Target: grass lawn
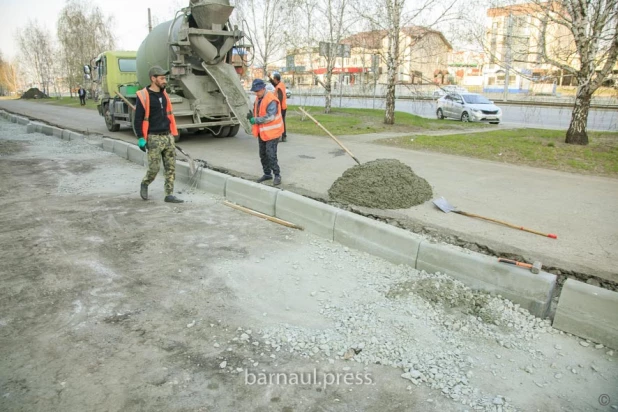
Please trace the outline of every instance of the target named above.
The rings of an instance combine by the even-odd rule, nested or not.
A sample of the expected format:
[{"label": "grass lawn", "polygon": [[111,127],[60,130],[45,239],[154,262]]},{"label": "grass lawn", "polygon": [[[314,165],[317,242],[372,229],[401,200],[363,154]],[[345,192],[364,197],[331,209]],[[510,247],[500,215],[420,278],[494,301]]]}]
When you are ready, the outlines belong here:
[{"label": "grass lawn", "polygon": [[513,129],[511,130],[498,130],[476,133],[435,136],[427,136],[421,135],[396,138],[380,139],[377,143],[416,150],[424,150],[484,159],[520,165],[525,165],[571,172],[609,176],[618,176],[618,132],[589,132],[589,146],[568,145],[564,143],[566,131],[539,129]]},{"label": "grass lawn", "polygon": [[36,102],[53,105],[58,105],[72,107],[80,107],[97,110],[97,106],[96,101],[88,99],[86,101],[86,105],[81,107],[78,96],[72,98],[68,97],[55,98],[43,99],[31,99],[27,101],[31,101]]},{"label": "grass lawn", "polygon": [[[323,107],[311,106],[302,106],[305,110],[335,136],[387,132],[405,133],[432,130],[462,130],[483,128],[489,125],[478,123],[445,122],[437,119],[429,119],[403,112],[395,112],[395,125],[387,125],[383,123],[384,110],[372,109],[347,109],[333,108],[330,114],[323,114]],[[308,118],[302,119],[302,113],[297,110],[298,106],[288,106],[286,117],[286,125],[288,132],[311,135],[326,135],[326,133]]]}]

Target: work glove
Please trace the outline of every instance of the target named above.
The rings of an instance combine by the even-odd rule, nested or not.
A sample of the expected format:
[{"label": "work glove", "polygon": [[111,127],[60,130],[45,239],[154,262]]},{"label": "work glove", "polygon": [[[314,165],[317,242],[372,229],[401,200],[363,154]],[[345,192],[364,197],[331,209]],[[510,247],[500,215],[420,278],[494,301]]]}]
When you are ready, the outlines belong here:
[{"label": "work glove", "polygon": [[249,120],[249,121],[251,125],[255,125],[256,123],[254,116],[253,118],[252,116]]},{"label": "work glove", "polygon": [[138,141],[138,147],[144,152],[146,152],[146,148],[147,142],[144,138],[139,138]]},{"label": "work glove", "polygon": [[253,116],[254,115],[250,112],[248,112],[246,116],[247,120],[251,120],[251,119]]}]

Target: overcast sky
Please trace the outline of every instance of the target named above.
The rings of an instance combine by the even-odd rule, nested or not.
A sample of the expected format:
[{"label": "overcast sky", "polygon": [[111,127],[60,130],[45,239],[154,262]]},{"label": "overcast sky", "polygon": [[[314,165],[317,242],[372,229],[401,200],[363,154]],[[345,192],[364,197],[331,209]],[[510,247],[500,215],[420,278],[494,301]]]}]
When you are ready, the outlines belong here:
[{"label": "overcast sky", "polygon": [[[153,16],[161,22],[171,19],[177,8],[184,7],[189,4],[189,0],[89,0],[90,4],[98,6],[106,16],[113,16],[115,21],[115,29],[117,45],[117,49],[136,50],[148,32],[148,10],[150,6]],[[26,27],[29,19],[37,19],[41,25],[46,27],[55,34],[56,30],[56,23],[61,10],[66,5],[66,0],[0,0],[0,50],[6,58],[13,58],[19,53],[14,36],[17,29]]]}]

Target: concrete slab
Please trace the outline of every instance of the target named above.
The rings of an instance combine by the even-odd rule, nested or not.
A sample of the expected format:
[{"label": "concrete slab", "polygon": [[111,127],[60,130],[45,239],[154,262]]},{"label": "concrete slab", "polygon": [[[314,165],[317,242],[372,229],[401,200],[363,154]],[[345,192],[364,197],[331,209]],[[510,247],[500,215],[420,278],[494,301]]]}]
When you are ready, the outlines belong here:
[{"label": "concrete slab", "polygon": [[27,133],[36,133],[37,131],[37,126],[36,124],[31,122],[27,125],[26,130]]},{"label": "concrete slab", "polygon": [[127,143],[123,141],[118,140],[114,140],[113,145],[113,153],[125,159],[128,159],[128,149],[130,145]]},{"label": "concrete slab", "polygon": [[80,140],[84,139],[84,135],[81,134],[76,132],[70,132],[69,136],[69,140],[72,141],[76,140]]},{"label": "concrete slab", "polygon": [[127,149],[127,156],[128,160],[141,166],[144,166],[147,160],[146,159],[146,153],[140,150],[137,146],[133,145],[129,145]]},{"label": "concrete slab", "polygon": [[21,125],[28,125],[30,121],[29,119],[23,117],[17,116],[16,119],[16,123],[20,124]]},{"label": "concrete slab", "polygon": [[345,245],[383,258],[397,264],[407,264],[414,268],[419,246],[423,238],[415,234],[402,229],[349,212],[341,210],[336,216],[334,230],[334,240]]},{"label": "concrete slab", "polygon": [[198,180],[197,185],[198,188],[207,192],[213,194],[221,196],[225,196],[226,192],[226,187],[227,181],[231,176],[222,173],[207,169],[203,169],[197,173]]},{"label": "concrete slab", "polygon": [[275,216],[298,225],[310,232],[334,241],[334,230],[336,214],[342,210],[334,207],[288,191],[281,191],[277,197],[275,211]]},{"label": "concrete slab", "polygon": [[71,131],[67,129],[64,129],[62,132],[62,137],[60,137],[64,140],[70,141],[70,135]]},{"label": "concrete slab", "polygon": [[264,185],[234,177],[229,177],[226,183],[226,189],[225,193],[226,199],[234,203],[271,216],[275,216],[275,208],[276,198],[280,190]]},{"label": "concrete slab", "polygon": [[190,168],[187,162],[180,161],[176,161],[176,180],[186,182],[188,181],[191,174],[190,172]]},{"label": "concrete slab", "polygon": [[103,150],[109,152],[113,152],[113,148],[114,142],[112,139],[106,138],[102,138],[103,142],[102,146]]},{"label": "concrete slab", "polygon": [[565,283],[560,295],[553,323],[554,328],[579,336],[618,350],[618,293],[571,279],[568,279]]},{"label": "concrete slab", "polygon": [[533,274],[527,269],[500,263],[494,258],[447,244],[437,244],[423,241],[419,249],[416,268],[431,273],[438,272],[445,273],[459,280],[471,288],[501,295],[519,304],[537,317],[543,318],[547,316],[557,276],[544,272]]},{"label": "concrete slab", "polygon": [[51,127],[52,133],[53,136],[58,138],[62,139],[63,133],[63,129],[62,129],[55,127]]}]

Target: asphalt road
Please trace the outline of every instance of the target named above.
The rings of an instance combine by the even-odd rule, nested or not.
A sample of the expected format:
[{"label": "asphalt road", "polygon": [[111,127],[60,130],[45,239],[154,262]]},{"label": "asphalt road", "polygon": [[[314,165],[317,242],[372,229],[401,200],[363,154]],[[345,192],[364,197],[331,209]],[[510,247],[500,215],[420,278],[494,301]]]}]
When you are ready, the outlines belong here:
[{"label": "asphalt road", "polygon": [[[564,107],[552,107],[521,105],[505,105],[501,106],[499,101],[495,101],[496,105],[502,108],[503,114],[503,125],[559,129],[567,130],[571,117],[571,109]],[[590,111],[588,126],[589,130],[618,131],[618,111],[612,110],[595,109]],[[396,110],[412,113],[424,117],[435,118],[436,105],[435,101],[396,100]],[[352,108],[384,108],[384,100],[374,99],[341,98],[341,107]],[[290,104],[301,105],[324,105],[324,97],[293,96],[289,100]],[[340,97],[333,97],[333,107],[340,107]]]},{"label": "asphalt road", "polygon": [[[405,210],[364,210],[375,215],[406,221],[411,225],[444,234],[456,236],[465,241],[489,248],[497,253],[521,256],[531,261],[540,259],[545,267],[553,267],[618,281],[618,271],[615,266],[618,254],[618,179],[580,175],[427,152],[420,152],[378,145],[371,142],[385,135],[341,136],[345,145],[363,162],[381,158],[395,158],[409,165],[432,185],[434,197],[444,196],[450,203],[462,210],[487,216],[548,233],[557,233],[558,239],[554,240],[483,221],[437,210],[430,202]],[[280,144],[279,156],[283,180],[282,189],[326,199],[329,187],[346,170],[355,165],[353,160],[344,155],[337,144],[327,137],[290,135],[287,143]],[[242,132],[234,138],[220,139],[204,136],[190,136],[183,138],[182,147],[195,158],[207,160],[212,166],[227,169],[230,173],[254,179],[261,174],[256,141]],[[78,131],[107,135],[135,143],[135,138],[128,129],[109,134],[98,112],[86,109],[61,107],[23,101],[0,101],[0,108]]]}]

